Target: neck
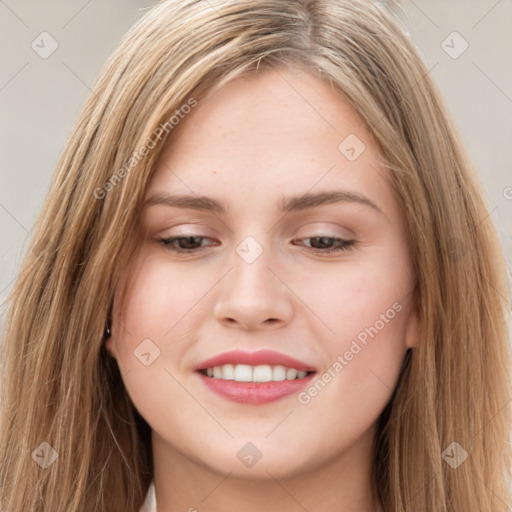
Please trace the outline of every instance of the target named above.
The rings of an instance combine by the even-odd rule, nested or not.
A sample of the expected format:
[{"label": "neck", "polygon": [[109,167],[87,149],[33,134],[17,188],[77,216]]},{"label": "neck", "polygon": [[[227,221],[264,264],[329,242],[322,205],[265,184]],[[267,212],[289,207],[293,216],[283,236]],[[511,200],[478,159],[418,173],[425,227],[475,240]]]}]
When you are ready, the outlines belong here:
[{"label": "neck", "polygon": [[157,512],[195,512],[206,509],[211,512],[254,512],[264,510],[268,512],[284,512],[302,510],[318,512],[341,510],[345,512],[382,512],[382,507],[374,495],[371,478],[373,427],[347,450],[340,455],[316,467],[312,463],[307,471],[297,471],[285,476],[274,476],[270,467],[265,470],[266,477],[253,480],[239,477],[231,470],[221,473],[182,454],[153,432],[152,437],[154,460],[154,478]]}]

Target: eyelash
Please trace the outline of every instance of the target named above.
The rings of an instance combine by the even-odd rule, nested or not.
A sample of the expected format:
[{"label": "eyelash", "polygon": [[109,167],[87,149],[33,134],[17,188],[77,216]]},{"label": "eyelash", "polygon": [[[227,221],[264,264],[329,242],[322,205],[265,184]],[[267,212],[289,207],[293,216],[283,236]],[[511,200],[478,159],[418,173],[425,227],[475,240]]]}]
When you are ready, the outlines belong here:
[{"label": "eyelash", "polygon": [[[307,237],[301,240],[321,239],[325,239],[339,242],[339,247],[332,249],[320,249],[310,248],[312,253],[319,254],[328,254],[337,253],[337,254],[354,249],[356,245],[356,240],[348,240],[337,237],[321,236]],[[189,236],[183,236],[160,239],[156,240],[167,250],[179,254],[190,254],[198,252],[200,248],[190,249],[183,249],[171,246],[173,243],[180,240],[189,239],[206,239],[210,237],[191,235]]]}]

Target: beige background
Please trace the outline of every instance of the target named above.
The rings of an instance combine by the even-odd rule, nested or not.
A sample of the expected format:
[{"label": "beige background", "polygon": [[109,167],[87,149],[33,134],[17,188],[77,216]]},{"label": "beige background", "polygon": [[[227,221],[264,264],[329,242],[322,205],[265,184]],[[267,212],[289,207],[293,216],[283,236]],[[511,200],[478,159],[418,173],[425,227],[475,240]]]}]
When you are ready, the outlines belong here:
[{"label": "beige background", "polygon": [[[102,65],[126,30],[155,2],[148,0],[45,0],[0,0],[0,142],[1,146],[0,197],[0,328],[3,324],[4,302],[15,278],[28,238],[49,185],[53,170],[80,107]],[[506,254],[510,276],[512,255],[512,0],[402,0],[402,9],[399,15],[423,57],[455,120],[481,177],[487,196],[490,215],[496,225]],[[50,50],[53,38],[58,48],[49,56],[43,59],[39,53]]]}]

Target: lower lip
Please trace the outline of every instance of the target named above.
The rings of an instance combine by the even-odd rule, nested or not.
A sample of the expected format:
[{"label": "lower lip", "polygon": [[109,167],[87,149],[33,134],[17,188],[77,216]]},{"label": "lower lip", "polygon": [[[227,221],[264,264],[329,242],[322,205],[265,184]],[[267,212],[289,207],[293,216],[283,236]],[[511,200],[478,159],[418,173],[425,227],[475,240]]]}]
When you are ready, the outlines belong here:
[{"label": "lower lip", "polygon": [[232,380],[226,380],[209,377],[199,372],[200,378],[209,389],[215,393],[235,402],[254,405],[259,404],[263,404],[278,400],[298,392],[310,383],[315,374],[313,373],[303,378],[291,380],[263,382],[240,382]]}]

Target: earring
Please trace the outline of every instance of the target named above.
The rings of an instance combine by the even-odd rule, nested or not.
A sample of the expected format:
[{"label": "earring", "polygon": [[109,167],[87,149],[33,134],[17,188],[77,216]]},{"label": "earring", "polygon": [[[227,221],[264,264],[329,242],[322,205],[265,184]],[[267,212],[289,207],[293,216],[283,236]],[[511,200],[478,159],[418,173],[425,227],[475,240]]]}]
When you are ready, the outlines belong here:
[{"label": "earring", "polygon": [[108,321],[106,324],[105,335],[105,337],[110,337],[111,333],[110,329],[108,325]]}]

